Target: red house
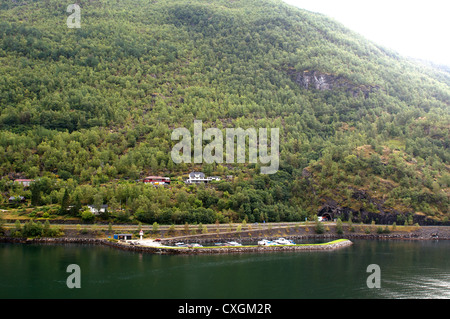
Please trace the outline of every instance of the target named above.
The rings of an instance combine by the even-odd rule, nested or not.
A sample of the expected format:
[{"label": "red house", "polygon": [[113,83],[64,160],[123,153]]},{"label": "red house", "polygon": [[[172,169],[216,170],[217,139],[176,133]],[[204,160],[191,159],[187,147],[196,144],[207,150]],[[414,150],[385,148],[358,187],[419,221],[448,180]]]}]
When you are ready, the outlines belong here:
[{"label": "red house", "polygon": [[170,179],[169,177],[153,176],[148,176],[143,179],[144,184],[145,183],[150,183],[154,185],[165,185],[165,184],[169,185],[170,183]]}]

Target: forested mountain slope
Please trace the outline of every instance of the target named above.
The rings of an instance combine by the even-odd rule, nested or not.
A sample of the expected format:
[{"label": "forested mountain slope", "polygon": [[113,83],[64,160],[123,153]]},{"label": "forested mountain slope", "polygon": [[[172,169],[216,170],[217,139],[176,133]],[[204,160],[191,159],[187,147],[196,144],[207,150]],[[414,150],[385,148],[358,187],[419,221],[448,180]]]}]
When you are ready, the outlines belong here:
[{"label": "forested mountain slope", "polygon": [[[110,218],[162,223],[250,221],[298,221],[312,216],[325,207],[347,218],[349,212],[358,221],[411,221],[425,223],[448,223],[450,185],[449,140],[450,73],[414,62],[365,39],[325,16],[298,9],[274,0],[164,0],[78,1],[81,8],[81,28],[67,28],[67,3],[55,0],[35,1],[0,1],[0,165],[2,201],[6,204],[9,196],[24,195],[31,206],[58,204],[77,207],[70,212],[76,216],[84,204],[108,204]],[[173,129],[184,126],[192,131],[194,120],[203,120],[203,128],[280,128],[280,169],[275,175],[261,175],[258,164],[174,164],[169,153],[176,142],[170,140]],[[184,186],[183,177],[194,169],[223,177],[233,175],[234,179],[205,186]],[[155,188],[135,181],[147,175],[165,175],[175,181],[170,188]],[[37,179],[31,189],[23,189],[10,182],[19,177]]]}]

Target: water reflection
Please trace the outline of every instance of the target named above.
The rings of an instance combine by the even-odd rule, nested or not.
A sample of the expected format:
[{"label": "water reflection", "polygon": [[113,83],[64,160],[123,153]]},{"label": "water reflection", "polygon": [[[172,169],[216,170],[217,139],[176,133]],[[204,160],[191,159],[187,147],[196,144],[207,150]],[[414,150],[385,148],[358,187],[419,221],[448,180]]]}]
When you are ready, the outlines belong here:
[{"label": "water reflection", "polygon": [[[276,298],[285,299],[318,298],[450,298],[450,263],[449,259],[450,241],[431,242],[405,241],[362,241],[355,241],[353,246],[336,251],[256,253],[248,254],[176,256],[155,255],[116,250],[108,247],[68,245],[55,246],[21,245],[0,244],[0,298],[211,298]],[[67,288],[65,284],[67,276],[66,266],[73,263],[80,265],[82,288],[77,290]],[[366,271],[368,264],[378,264],[381,270],[381,289],[369,289],[365,282],[369,275]]]},{"label": "water reflection", "polygon": [[391,280],[393,279],[386,280],[385,284],[379,292],[381,298],[404,299],[418,298],[423,299],[450,299],[450,275],[444,273],[439,269],[435,269],[431,273],[428,268],[427,275],[416,275],[409,278],[406,276],[397,276],[397,280]]}]

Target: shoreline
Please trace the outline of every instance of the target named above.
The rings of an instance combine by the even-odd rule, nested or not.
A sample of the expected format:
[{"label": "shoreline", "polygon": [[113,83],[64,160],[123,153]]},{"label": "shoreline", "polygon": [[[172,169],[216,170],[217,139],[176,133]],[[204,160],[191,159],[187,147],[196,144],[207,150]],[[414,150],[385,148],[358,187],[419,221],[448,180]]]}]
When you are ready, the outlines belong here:
[{"label": "shoreline", "polygon": [[183,255],[204,254],[218,254],[241,253],[254,253],[288,251],[313,251],[334,250],[350,246],[354,243],[347,239],[339,239],[324,243],[270,246],[247,245],[241,246],[224,246],[216,247],[212,246],[200,247],[177,247],[160,245],[150,245],[140,244],[133,240],[127,241],[112,241],[107,239],[89,238],[18,238],[4,237],[0,239],[0,243],[27,244],[45,244],[49,245],[56,244],[72,244],[95,245],[102,245],[124,250],[157,254]]},{"label": "shoreline", "polygon": [[[331,234],[316,234],[288,235],[283,237],[299,241],[316,239],[326,241],[325,243],[270,246],[247,245],[241,246],[217,246],[193,247],[181,247],[167,246],[177,242],[210,244],[214,242],[233,240],[247,240],[251,239],[247,237],[242,237],[236,238],[236,233],[223,234],[220,238],[214,238],[210,235],[193,235],[164,238],[157,242],[152,239],[145,238],[141,241],[136,239],[125,241],[112,240],[107,238],[94,238],[72,237],[67,236],[50,238],[48,237],[30,238],[16,237],[0,237],[0,243],[31,244],[71,244],[94,245],[101,245],[123,250],[156,254],[179,255],[210,254],[243,253],[259,253],[287,251],[314,251],[335,250],[353,245],[352,239],[361,240],[405,240],[409,241],[446,240],[450,240],[450,227],[437,229],[434,227],[425,231],[421,229],[408,232],[395,232],[388,234],[363,234],[359,233]],[[282,236],[278,236],[251,237],[252,241],[259,240],[264,238],[270,240]]]},{"label": "shoreline", "polygon": [[[151,238],[145,238],[141,241],[137,238],[125,241],[111,239],[112,235],[108,237],[90,236],[78,236],[74,234],[57,237],[36,237],[32,238],[0,236],[0,243],[37,244],[70,244],[101,245],[123,250],[143,252],[157,254],[211,254],[260,252],[285,251],[308,251],[331,250],[349,246],[354,243],[350,240],[412,240],[416,241],[431,240],[450,240],[450,226],[424,226],[393,230],[388,233],[377,233],[373,231],[377,228],[371,227],[370,233],[363,232],[370,226],[355,226],[352,232],[346,227],[341,235],[336,232],[335,226],[329,225],[332,229],[322,234],[312,233],[305,227],[297,228],[295,232],[290,228],[276,228],[264,231],[259,230],[221,233],[217,234],[212,233],[167,237],[163,236],[157,241]],[[294,240],[298,245],[260,246],[250,244],[245,246],[215,246],[215,243],[233,241],[252,243],[264,239],[273,240],[281,237]],[[171,246],[178,242],[183,242],[187,244],[198,243],[206,247],[177,247]],[[325,242],[321,244],[313,243],[299,244],[309,240],[319,240]]]}]

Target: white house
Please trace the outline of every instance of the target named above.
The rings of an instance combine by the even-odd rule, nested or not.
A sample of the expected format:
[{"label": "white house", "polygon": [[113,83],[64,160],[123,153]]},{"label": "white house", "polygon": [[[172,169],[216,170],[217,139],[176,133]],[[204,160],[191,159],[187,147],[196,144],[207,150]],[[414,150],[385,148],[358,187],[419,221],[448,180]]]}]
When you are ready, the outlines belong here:
[{"label": "white house", "polygon": [[108,205],[101,205],[100,209],[98,211],[98,209],[93,206],[95,205],[88,205],[88,207],[93,214],[96,215],[103,213],[105,213],[107,209]]},{"label": "white house", "polygon": [[204,173],[202,172],[192,172],[189,174],[189,178],[184,182],[187,184],[192,184],[207,183],[213,181],[219,181],[220,179],[220,177],[216,176],[206,177]]},{"label": "white house", "polygon": [[209,181],[203,172],[192,172],[189,174],[189,178],[184,182],[187,184],[191,184],[206,183]]}]

